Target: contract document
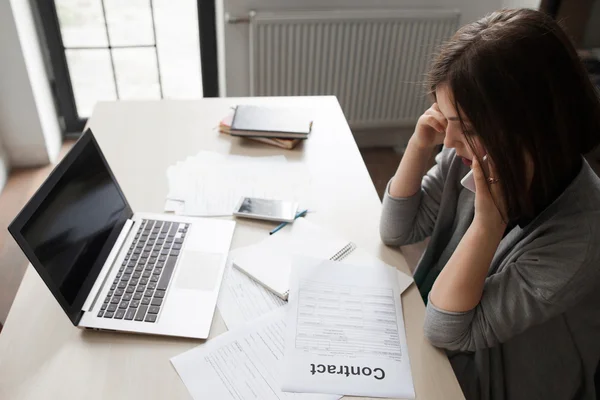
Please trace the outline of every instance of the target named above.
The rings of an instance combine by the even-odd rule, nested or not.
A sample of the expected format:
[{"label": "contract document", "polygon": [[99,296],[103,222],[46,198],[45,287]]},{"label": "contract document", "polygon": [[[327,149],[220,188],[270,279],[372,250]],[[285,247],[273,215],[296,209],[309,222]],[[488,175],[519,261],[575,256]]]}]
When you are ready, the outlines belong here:
[{"label": "contract document", "polygon": [[285,393],[281,391],[281,364],[283,356],[283,334],[285,330],[284,307],[266,315],[253,323],[223,334],[198,347],[172,358],[171,362],[193,398],[197,400],[217,399],[222,400],[243,400],[247,399],[266,400],[302,399],[311,400],[338,400],[340,395],[330,395]]},{"label": "contract document", "polygon": [[344,395],[403,398],[415,398],[408,353],[400,296],[401,292],[395,269],[387,266],[360,266],[346,265],[327,260],[318,260],[297,256],[293,261],[286,322],[284,370],[281,387],[283,391],[309,393],[326,393]]}]

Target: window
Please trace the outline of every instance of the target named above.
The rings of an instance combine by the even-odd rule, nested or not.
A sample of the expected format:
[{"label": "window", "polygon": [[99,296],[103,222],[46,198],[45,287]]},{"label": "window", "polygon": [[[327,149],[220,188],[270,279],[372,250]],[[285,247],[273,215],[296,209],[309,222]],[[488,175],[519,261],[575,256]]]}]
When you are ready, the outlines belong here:
[{"label": "window", "polygon": [[[200,38],[205,36],[216,45],[214,26],[214,12],[199,0],[38,0],[38,6],[54,74],[54,86],[61,113],[65,119],[67,131],[81,131],[97,101],[178,99],[203,97]],[[211,80],[216,80],[216,51],[207,59],[205,50],[202,55],[202,61],[207,62]],[[206,11],[208,33],[199,35],[199,8]],[[218,95],[211,86],[211,96]]]}]

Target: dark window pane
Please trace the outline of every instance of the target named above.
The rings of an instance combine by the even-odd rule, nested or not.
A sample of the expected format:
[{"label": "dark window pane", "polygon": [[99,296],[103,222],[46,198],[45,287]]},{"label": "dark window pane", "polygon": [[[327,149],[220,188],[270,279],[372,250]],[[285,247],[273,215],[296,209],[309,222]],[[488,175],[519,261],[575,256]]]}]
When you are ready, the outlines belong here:
[{"label": "dark window pane", "polygon": [[104,0],[111,44],[112,46],[133,45],[150,45],[154,44],[150,4],[149,0]]},{"label": "dark window pane", "polygon": [[116,96],[109,53],[107,49],[100,49],[96,50],[66,50],[66,55],[78,112],[80,117],[90,117],[94,106],[97,101],[107,101],[116,100]]},{"label": "dark window pane", "polygon": [[155,52],[154,48],[143,48],[131,49],[113,49],[113,53],[119,94],[121,99],[160,99],[160,91],[159,86]]},{"label": "dark window pane", "polygon": [[100,47],[107,46],[107,42],[105,24],[103,17],[101,2],[100,0],[55,0],[64,47],[69,47],[81,46],[90,47]]}]

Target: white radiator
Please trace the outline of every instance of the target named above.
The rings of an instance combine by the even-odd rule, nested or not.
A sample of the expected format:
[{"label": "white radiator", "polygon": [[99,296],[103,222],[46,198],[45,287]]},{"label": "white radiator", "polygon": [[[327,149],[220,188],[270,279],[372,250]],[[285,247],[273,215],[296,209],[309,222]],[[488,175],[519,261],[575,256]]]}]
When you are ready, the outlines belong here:
[{"label": "white radiator", "polygon": [[346,11],[254,12],[250,19],[250,90],[252,96],[315,95],[336,95],[351,126],[355,128],[404,126],[414,124],[420,115],[428,106],[423,83],[428,64],[437,46],[450,37],[457,30],[460,14],[455,10],[350,10]]}]

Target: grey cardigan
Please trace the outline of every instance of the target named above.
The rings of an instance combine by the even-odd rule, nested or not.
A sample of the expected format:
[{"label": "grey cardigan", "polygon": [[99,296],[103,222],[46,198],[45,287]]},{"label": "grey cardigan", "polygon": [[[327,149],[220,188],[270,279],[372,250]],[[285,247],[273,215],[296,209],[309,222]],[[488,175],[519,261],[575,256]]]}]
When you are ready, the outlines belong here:
[{"label": "grey cardigan", "polygon": [[[458,379],[467,398],[498,399],[595,399],[594,376],[600,357],[600,181],[584,159],[581,171],[563,193],[525,227],[515,226],[501,241],[489,269],[480,303],[468,312],[446,312],[428,303],[423,333],[433,345],[446,349]],[[420,241],[430,236],[431,240],[415,271],[416,285],[429,285],[446,263],[472,221],[474,213],[474,194],[460,186],[460,179],[469,171],[452,149],[444,149],[436,158],[437,163],[423,178],[421,191],[408,198],[392,198],[387,190],[383,202],[380,231],[383,241],[389,245],[397,246]]]}]

